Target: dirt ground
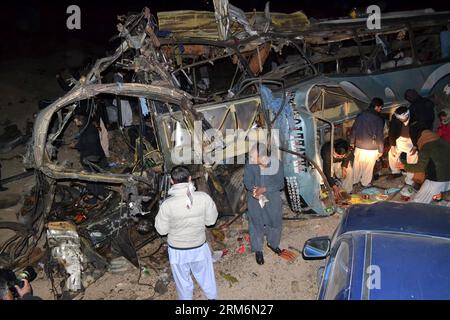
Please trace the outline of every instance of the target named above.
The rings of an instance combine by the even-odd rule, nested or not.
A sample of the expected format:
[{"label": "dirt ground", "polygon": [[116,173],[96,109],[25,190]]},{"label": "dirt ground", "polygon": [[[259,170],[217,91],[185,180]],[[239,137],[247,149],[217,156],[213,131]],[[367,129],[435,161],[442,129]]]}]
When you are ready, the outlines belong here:
[{"label": "dirt ground", "polygon": [[[250,253],[249,244],[244,240],[247,233],[247,220],[241,217],[220,233],[218,238],[225,237],[220,242],[208,229],[211,250],[219,252],[226,248],[229,252],[214,264],[219,295],[219,299],[253,300],[266,299],[315,299],[318,293],[317,272],[323,261],[304,261],[300,255],[291,263],[281,259],[267,248],[264,249],[265,264],[261,266],[256,264],[254,253]],[[139,251],[141,270],[128,263],[128,270],[119,272],[107,272],[99,279],[88,287],[83,295],[78,296],[74,299],[93,300],[143,300],[152,299],[165,300],[176,299],[175,285],[172,279],[167,257],[167,248],[164,239],[158,239]],[[340,219],[340,215],[336,214],[330,217],[300,220],[294,221],[284,221],[281,248],[287,248],[291,247],[301,250],[305,241],[311,237],[327,235],[331,236]],[[51,282],[39,268],[39,277],[33,282],[34,294],[44,299],[54,299],[51,289]],[[33,177],[15,183],[7,184],[9,190],[1,194],[2,199],[8,198],[23,194],[33,186]],[[21,200],[17,205],[0,210],[0,220],[15,220],[15,215],[21,207]],[[155,292],[155,286],[165,276],[171,281]],[[206,299],[196,284],[194,299]],[[162,243],[160,250],[150,258],[144,257],[156,251]],[[0,236],[0,240],[10,236],[3,232]],[[219,226],[226,222],[226,219],[220,219],[217,224]],[[245,249],[242,254],[237,251],[243,244]]]},{"label": "dirt ground", "polygon": [[[224,231],[225,238],[219,243],[213,240],[209,242],[213,250],[224,247],[230,251],[218,261],[214,265],[219,295],[219,299],[227,300],[236,299],[250,300],[271,299],[315,299],[318,293],[317,272],[323,261],[304,261],[299,254],[293,262],[288,262],[275,255],[268,248],[264,249],[265,265],[256,264],[254,254],[250,252],[249,247],[245,240],[239,241],[247,232],[246,219],[240,218]],[[175,285],[172,279],[167,259],[167,246],[163,245],[159,251],[151,258],[141,258],[141,278],[139,270],[129,263],[128,270],[119,272],[109,272],[88,287],[84,293],[74,299],[121,300],[145,300],[149,299],[164,300],[176,299]],[[337,214],[330,217],[284,222],[281,248],[293,247],[301,251],[304,241],[312,237],[332,234],[340,218]],[[41,272],[38,279],[33,282],[35,294],[45,299],[53,299],[50,282]],[[141,257],[153,252],[161,245],[161,239],[154,242],[138,252]],[[199,287],[195,283],[194,298],[202,300],[206,299]],[[155,291],[158,281],[166,276],[169,281],[167,286],[163,285]],[[244,244],[245,253],[238,253],[240,243]],[[225,221],[219,220],[218,225]]]},{"label": "dirt ground", "polygon": [[[211,229],[208,229],[211,251],[221,251],[226,248],[229,252],[214,264],[219,295],[219,299],[246,299],[250,300],[267,299],[315,299],[318,293],[317,270],[323,261],[304,261],[300,255],[291,263],[281,259],[267,248],[264,248],[265,264],[261,266],[256,264],[254,254],[250,252],[249,245],[245,240],[247,232],[247,220],[241,217],[220,233],[218,238],[225,238],[219,241],[212,234]],[[88,287],[83,295],[78,296],[74,299],[95,300],[141,300],[152,299],[165,300],[176,299],[175,285],[172,279],[167,257],[167,248],[164,239],[158,239],[139,251],[141,272],[131,264],[127,264],[127,270],[118,272],[107,272],[99,279]],[[284,221],[281,248],[291,247],[301,250],[305,241],[311,237],[327,235],[331,236],[340,218],[339,213],[330,217],[290,221]],[[42,269],[38,267],[40,276],[33,282],[34,294],[44,299],[54,299],[51,289],[51,282],[45,275]],[[24,194],[26,190],[30,190],[33,184],[33,177],[15,183],[7,184],[9,190],[0,195],[1,199],[12,198]],[[0,210],[0,220],[15,220],[15,215],[21,207],[21,200],[17,205]],[[155,293],[155,287],[160,280],[166,278],[170,279],[168,285],[163,285]],[[206,299],[196,284],[194,294],[195,299]],[[0,237],[0,242],[11,235],[1,232]],[[226,222],[226,218],[218,220],[217,227]],[[237,251],[243,244],[245,249],[242,254]],[[154,252],[161,246],[160,250],[149,258],[144,258]]]},{"label": "dirt ground", "polygon": [[[299,254],[292,264],[280,258],[266,248],[264,250],[265,264],[261,266],[256,263],[254,254],[250,252],[249,243],[245,240],[248,226],[246,218],[241,217],[228,227],[218,232],[208,228],[208,236],[211,249],[216,252],[220,252],[227,248],[228,252],[214,264],[219,295],[219,299],[246,299],[250,300],[267,299],[315,299],[318,293],[317,272],[323,261],[304,261]],[[89,286],[84,293],[74,299],[93,300],[141,300],[152,299],[165,300],[176,299],[175,285],[172,279],[167,257],[167,247],[164,239],[157,239],[139,251],[141,270],[128,263],[125,270],[117,272],[107,272],[94,283]],[[327,235],[331,236],[340,219],[340,215],[336,214],[331,217],[299,220],[295,221],[284,221],[281,248],[287,248],[292,247],[301,251],[305,241],[311,237]],[[44,299],[54,299],[51,289],[51,283],[42,270],[38,265],[39,277],[33,282],[34,294]],[[23,194],[33,186],[33,177],[19,182],[8,184],[9,190],[0,194],[3,199]],[[0,220],[15,220],[15,215],[21,207],[21,200],[16,206],[0,209]],[[195,299],[206,299],[196,284],[194,294]],[[216,226],[224,225],[228,220],[224,218],[218,221]],[[0,240],[10,236],[3,232],[0,236]],[[242,244],[245,251],[239,254],[238,249],[242,249]],[[164,285],[164,278],[168,278],[168,285]],[[160,247],[159,251],[150,257],[146,257],[155,252]],[[285,210],[290,211],[286,206]]]}]

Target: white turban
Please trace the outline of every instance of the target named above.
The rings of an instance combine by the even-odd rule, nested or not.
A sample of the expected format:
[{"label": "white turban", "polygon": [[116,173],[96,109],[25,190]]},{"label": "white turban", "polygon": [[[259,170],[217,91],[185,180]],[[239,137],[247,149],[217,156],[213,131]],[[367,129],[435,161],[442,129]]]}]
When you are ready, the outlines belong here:
[{"label": "white turban", "polygon": [[402,114],[400,114],[394,113],[395,117],[399,120],[401,121],[405,121],[409,119],[410,113],[410,111],[408,110]]}]

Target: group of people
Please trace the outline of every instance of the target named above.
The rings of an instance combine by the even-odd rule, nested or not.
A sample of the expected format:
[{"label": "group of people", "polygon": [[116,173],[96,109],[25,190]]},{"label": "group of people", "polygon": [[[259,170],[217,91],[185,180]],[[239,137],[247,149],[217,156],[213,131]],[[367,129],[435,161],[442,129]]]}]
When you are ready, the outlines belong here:
[{"label": "group of people", "polygon": [[[450,112],[445,109],[438,114],[440,124],[434,132],[435,109],[432,101],[419,95],[414,89],[408,89],[405,93],[405,99],[410,103],[409,107],[403,106],[397,107],[388,123],[388,142],[390,146],[388,153],[389,166],[393,176],[405,175],[405,183],[419,189],[412,201],[423,203],[430,203],[435,195],[450,190],[450,126],[449,122]],[[342,197],[342,191],[352,192],[354,185],[359,184],[363,187],[370,187],[374,174],[374,168],[377,160],[383,156],[385,149],[384,129],[386,120],[381,113],[384,103],[381,98],[373,98],[367,110],[358,115],[350,131],[349,143],[343,139],[334,140],[333,159],[331,161],[331,142],[325,143],[322,147],[321,151],[324,173],[338,200]]]},{"label": "group of people", "polygon": [[[171,183],[173,184],[168,193],[170,197],[163,202],[155,219],[155,227],[159,234],[167,236],[169,260],[179,299],[184,300],[190,300],[193,296],[193,288],[192,273],[208,299],[214,300],[218,296],[211,251],[206,241],[205,227],[215,224],[218,216],[218,212],[214,201],[208,194],[195,190],[189,170],[183,166],[177,166],[171,170]],[[265,155],[262,144],[257,144],[250,152],[250,158],[244,169],[244,184],[247,191],[249,229],[251,249],[255,254],[257,264],[264,265],[263,245],[266,236],[268,248],[277,255],[281,255],[285,252],[279,248],[282,228],[282,205],[280,192],[284,187],[284,177],[282,163],[277,159],[276,170],[272,172],[266,172],[271,165],[270,160]]]},{"label": "group of people", "polygon": [[[158,233],[167,236],[169,260],[179,299],[188,300],[193,298],[193,275],[208,299],[216,300],[218,296],[211,251],[206,240],[206,226],[215,225],[218,215],[217,208],[212,198],[204,192],[196,191],[188,168],[184,166],[175,166],[171,172],[171,187],[168,192],[169,198],[162,203],[155,219],[155,227]],[[389,122],[389,163],[393,175],[406,171],[406,184],[422,184],[413,201],[426,203],[431,201],[434,194],[450,190],[450,167],[449,116],[447,112],[439,113],[440,123],[437,132],[433,132],[434,114],[434,106],[431,101],[418,95],[414,90],[408,90],[405,95],[410,104],[409,108],[402,106],[397,108]],[[323,144],[321,151],[325,175],[336,196],[340,195],[342,190],[351,192],[354,185],[360,183],[364,188],[371,185],[375,163],[384,154],[384,132],[385,120],[380,113],[384,104],[381,98],[374,98],[367,109],[357,116],[350,133],[349,141],[342,139],[335,140],[332,148],[330,142]],[[256,264],[264,264],[263,246],[266,237],[268,249],[278,256],[284,254],[280,247],[282,224],[282,205],[280,192],[284,189],[283,163],[278,158],[277,171],[267,173],[266,169],[273,164],[267,156],[263,145],[258,143],[250,150],[249,160],[244,169],[244,183],[247,193],[249,229],[251,250],[255,253]],[[81,162],[86,170],[92,170],[92,162],[101,164],[106,157],[101,146],[98,129],[82,115],[77,115],[75,122],[82,130],[76,146],[80,153]],[[93,159],[92,155],[96,155],[98,159]]]},{"label": "group of people", "polygon": [[[193,299],[193,288],[192,273],[208,299],[216,299],[218,295],[210,249],[206,241],[205,227],[214,225],[218,215],[216,206],[209,195],[195,190],[189,170],[182,166],[177,166],[171,171],[172,186],[169,192],[170,197],[162,203],[155,220],[156,230],[162,235],[168,235],[169,259],[179,299]],[[402,174],[401,170],[405,171],[407,184],[422,184],[413,201],[430,203],[434,194],[450,190],[450,151],[448,113],[439,113],[440,123],[437,133],[433,131],[434,117],[434,104],[429,100],[422,97],[414,90],[408,90],[404,95],[410,103],[409,107],[400,106],[396,109],[389,122],[389,163],[393,175]],[[342,138],[334,141],[332,149],[330,141],[322,146],[321,153],[325,175],[336,196],[340,196],[342,190],[351,193],[355,183],[365,187],[371,186],[376,161],[384,154],[385,142],[384,133],[385,119],[381,113],[385,102],[379,98],[374,98],[367,109],[357,116],[350,133],[349,142]],[[249,151],[249,160],[244,169],[244,184],[247,191],[247,196],[250,243],[251,249],[255,254],[256,263],[260,265],[264,264],[263,248],[266,237],[267,248],[279,257],[285,250],[280,249],[282,225],[282,205],[280,192],[284,189],[283,163],[278,159],[277,171],[266,174],[272,160],[268,158],[263,145],[257,144]]]}]

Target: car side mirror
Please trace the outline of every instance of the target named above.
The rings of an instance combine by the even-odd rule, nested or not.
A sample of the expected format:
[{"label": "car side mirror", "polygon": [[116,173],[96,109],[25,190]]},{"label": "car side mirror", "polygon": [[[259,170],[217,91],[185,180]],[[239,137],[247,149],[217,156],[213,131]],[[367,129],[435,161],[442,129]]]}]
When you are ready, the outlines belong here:
[{"label": "car side mirror", "polygon": [[306,241],[302,253],[303,259],[308,260],[316,260],[325,259],[329,254],[331,245],[331,241],[329,237],[315,237],[317,238],[312,238]]}]

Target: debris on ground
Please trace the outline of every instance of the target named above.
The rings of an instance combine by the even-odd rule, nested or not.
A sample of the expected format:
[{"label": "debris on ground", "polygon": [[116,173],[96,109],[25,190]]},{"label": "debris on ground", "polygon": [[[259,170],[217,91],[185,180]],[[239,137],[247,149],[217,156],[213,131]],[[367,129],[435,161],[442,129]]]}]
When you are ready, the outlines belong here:
[{"label": "debris on ground", "polygon": [[246,249],[244,244],[242,244],[238,247],[237,252],[237,253],[241,254],[245,253]]},{"label": "debris on ground", "polygon": [[160,274],[154,288],[155,292],[159,294],[164,294],[167,292],[171,277],[167,272],[164,272]]},{"label": "debris on ground", "polygon": [[0,137],[0,154],[4,154],[9,152],[21,144],[25,143],[30,137],[30,135],[24,135],[19,129],[16,124],[10,124],[4,128],[3,133]]},{"label": "debris on ground", "polygon": [[384,191],[385,196],[386,195],[390,195],[398,193],[401,190],[398,188],[391,188],[393,187],[386,189]]},{"label": "debris on ground", "polygon": [[219,275],[223,278],[228,282],[230,287],[232,287],[232,285],[239,282],[235,277],[228,273],[227,273],[220,271],[219,270]]},{"label": "debris on ground", "polygon": [[370,187],[372,188],[367,188],[361,191],[361,194],[366,195],[373,196],[377,195],[381,193],[379,189],[375,187]]},{"label": "debris on ground", "polygon": [[110,261],[110,265],[109,266],[108,271],[113,273],[124,272],[128,271],[132,269],[133,269],[137,268],[132,264],[125,258],[121,256],[122,257],[115,258]]},{"label": "debris on ground", "polygon": [[219,242],[223,242],[225,238],[225,235],[223,231],[218,229],[212,229],[211,233],[212,233],[213,236],[215,241]]},{"label": "debris on ground", "polygon": [[11,194],[9,195],[2,195],[2,197],[0,200],[0,209],[3,209],[15,206],[16,205],[21,201],[21,196],[16,194]]},{"label": "debris on ground", "polygon": [[212,254],[212,259],[214,263],[217,262],[223,257],[228,254],[228,249],[223,249],[225,250],[214,251]]},{"label": "debris on ground", "polygon": [[298,293],[300,291],[300,287],[299,282],[294,280],[294,281],[291,282],[291,291],[294,293]]},{"label": "debris on ground", "polygon": [[290,263],[292,263],[298,256],[297,254],[287,249],[282,249],[282,251],[280,255],[279,256],[283,259],[289,262]]}]

